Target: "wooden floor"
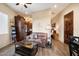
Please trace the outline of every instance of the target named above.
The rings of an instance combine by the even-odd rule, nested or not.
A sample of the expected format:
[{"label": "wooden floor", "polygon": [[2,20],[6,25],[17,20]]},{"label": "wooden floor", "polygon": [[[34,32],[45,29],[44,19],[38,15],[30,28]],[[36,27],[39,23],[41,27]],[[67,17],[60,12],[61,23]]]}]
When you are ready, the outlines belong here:
[{"label": "wooden floor", "polygon": [[61,41],[55,40],[51,42],[54,44],[52,44],[52,48],[39,48],[38,50],[38,54],[37,52],[36,56],[69,56],[69,49],[68,45],[65,44],[60,42]]},{"label": "wooden floor", "polygon": [[[52,48],[40,48],[42,47],[38,48],[38,52],[37,52],[36,56],[69,56],[69,52],[68,45],[62,43],[59,41],[55,40],[51,43],[53,43],[52,46]],[[5,47],[2,49],[0,49],[0,56],[21,56],[17,54],[15,52],[15,46],[14,45],[10,45],[6,47]]]}]

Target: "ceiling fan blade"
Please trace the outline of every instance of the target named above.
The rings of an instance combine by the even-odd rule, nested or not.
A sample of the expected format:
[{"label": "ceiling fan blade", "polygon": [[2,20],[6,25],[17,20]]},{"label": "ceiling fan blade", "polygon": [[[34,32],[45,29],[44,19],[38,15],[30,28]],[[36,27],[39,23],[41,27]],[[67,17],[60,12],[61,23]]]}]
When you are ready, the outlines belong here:
[{"label": "ceiling fan blade", "polygon": [[28,6],[24,5],[25,8],[28,8],[26,7]]},{"label": "ceiling fan blade", "polygon": [[16,5],[19,5],[19,3],[16,3]]},{"label": "ceiling fan blade", "polygon": [[31,3],[25,3],[28,4],[33,4]]}]

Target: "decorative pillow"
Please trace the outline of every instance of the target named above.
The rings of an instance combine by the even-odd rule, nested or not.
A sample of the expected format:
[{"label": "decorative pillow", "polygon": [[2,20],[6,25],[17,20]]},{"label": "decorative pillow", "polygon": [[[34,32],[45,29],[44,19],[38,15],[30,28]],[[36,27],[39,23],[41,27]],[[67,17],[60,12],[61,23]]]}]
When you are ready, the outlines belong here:
[{"label": "decorative pillow", "polygon": [[33,37],[35,39],[37,39],[37,34],[34,34]]},{"label": "decorative pillow", "polygon": [[37,38],[37,34],[35,34],[35,38]]}]

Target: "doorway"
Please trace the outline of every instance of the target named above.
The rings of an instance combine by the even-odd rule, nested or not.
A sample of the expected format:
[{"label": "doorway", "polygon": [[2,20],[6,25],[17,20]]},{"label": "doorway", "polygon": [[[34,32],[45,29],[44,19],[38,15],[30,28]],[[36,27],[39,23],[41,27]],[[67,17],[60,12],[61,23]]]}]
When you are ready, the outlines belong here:
[{"label": "doorway", "polygon": [[65,15],[64,16],[64,43],[68,44],[69,42],[69,37],[72,36],[73,36],[73,11],[71,11],[71,12]]}]

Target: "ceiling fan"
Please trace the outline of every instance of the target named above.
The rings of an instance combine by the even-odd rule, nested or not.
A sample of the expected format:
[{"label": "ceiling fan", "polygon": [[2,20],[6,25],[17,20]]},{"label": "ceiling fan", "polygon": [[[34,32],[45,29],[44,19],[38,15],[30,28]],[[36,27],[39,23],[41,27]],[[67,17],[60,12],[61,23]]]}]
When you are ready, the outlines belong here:
[{"label": "ceiling fan", "polygon": [[16,5],[23,5],[26,9],[28,6],[29,5],[33,4],[31,3],[21,3],[23,4],[19,3],[16,3]]}]

